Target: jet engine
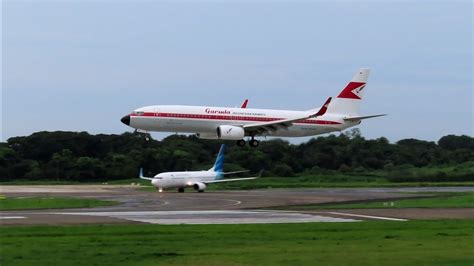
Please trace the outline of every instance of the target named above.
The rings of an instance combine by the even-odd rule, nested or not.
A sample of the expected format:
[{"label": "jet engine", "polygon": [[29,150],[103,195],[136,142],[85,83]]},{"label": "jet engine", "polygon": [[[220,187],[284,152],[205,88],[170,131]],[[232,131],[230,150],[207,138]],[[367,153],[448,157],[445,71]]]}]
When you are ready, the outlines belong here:
[{"label": "jet engine", "polygon": [[241,127],[236,126],[222,125],[217,128],[217,135],[219,139],[230,140],[240,140],[244,138],[245,136],[245,130]]},{"label": "jet engine", "polygon": [[206,188],[207,187],[206,184],[199,182],[197,184],[196,182],[193,186],[193,188],[199,192],[203,192]]},{"label": "jet engine", "polygon": [[201,139],[219,139],[219,136],[218,138],[217,133],[197,133],[196,136]]}]

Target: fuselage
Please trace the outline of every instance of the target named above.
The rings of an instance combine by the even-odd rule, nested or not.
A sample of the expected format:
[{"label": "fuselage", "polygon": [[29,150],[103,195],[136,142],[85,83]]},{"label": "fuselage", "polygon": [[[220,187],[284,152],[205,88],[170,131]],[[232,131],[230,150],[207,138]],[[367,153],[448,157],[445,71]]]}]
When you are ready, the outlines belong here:
[{"label": "fuselage", "polygon": [[[217,107],[197,106],[166,105],[157,105],[139,108],[133,111],[130,115],[129,126],[138,129],[146,131],[189,133],[197,133],[203,138],[215,138],[217,127],[224,125],[241,126],[258,123],[268,122],[301,117],[308,113],[308,111],[274,110],[268,109],[256,109]],[[336,131],[340,131],[352,126],[359,124],[361,122],[354,122],[344,121],[344,116],[339,114],[326,114],[316,118],[312,118],[296,121],[291,127],[269,131],[260,135],[265,136],[298,137],[317,135]]]},{"label": "fuselage", "polygon": [[161,173],[156,175],[151,182],[154,187],[161,188],[165,189],[170,188],[183,187],[181,188],[193,186],[197,183],[201,183],[214,180],[219,179],[218,173],[213,171],[186,171],[182,172],[167,172]]}]

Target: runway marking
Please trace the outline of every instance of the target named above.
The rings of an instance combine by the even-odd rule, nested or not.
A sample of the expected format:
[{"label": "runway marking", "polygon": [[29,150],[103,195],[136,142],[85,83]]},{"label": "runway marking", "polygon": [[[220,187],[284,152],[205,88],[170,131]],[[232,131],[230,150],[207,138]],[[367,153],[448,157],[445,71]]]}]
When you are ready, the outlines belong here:
[{"label": "runway marking", "polygon": [[0,219],[26,219],[26,217],[20,216],[2,216],[4,217],[0,217]]},{"label": "runway marking", "polygon": [[162,199],[158,200],[160,204],[157,206],[161,206],[168,205],[171,203],[169,201],[161,200]]},{"label": "runway marking", "polygon": [[[233,204],[219,205],[212,205],[215,206],[224,207],[240,205],[242,202],[237,200],[227,199],[218,199],[222,201],[227,201],[234,202]],[[214,199],[205,198],[191,197],[186,197],[184,198],[191,199],[200,199],[213,200],[214,202]]]},{"label": "runway marking", "polygon": [[136,211],[114,212],[91,212],[57,213],[55,214],[73,215],[103,216],[148,223],[159,224],[244,224],[267,223],[297,223],[320,222],[356,222],[360,220],[330,217],[325,216],[300,213],[292,213],[273,211],[275,212],[263,212],[259,210],[210,210],[208,211]]},{"label": "runway marking", "polygon": [[353,214],[349,213],[333,212],[327,212],[327,213],[336,215],[347,216],[351,216],[355,217],[366,218],[382,220],[400,221],[408,221],[407,219],[395,218],[388,217],[374,216],[369,215]]}]

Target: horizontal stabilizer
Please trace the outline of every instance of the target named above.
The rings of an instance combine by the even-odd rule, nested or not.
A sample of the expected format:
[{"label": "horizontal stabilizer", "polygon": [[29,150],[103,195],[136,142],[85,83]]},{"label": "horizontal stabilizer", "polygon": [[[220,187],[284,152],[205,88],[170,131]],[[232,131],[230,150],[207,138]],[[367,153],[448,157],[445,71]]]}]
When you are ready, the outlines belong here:
[{"label": "horizontal stabilizer", "polygon": [[345,117],[344,120],[347,121],[355,121],[371,118],[385,116],[388,114],[377,114],[377,115],[361,116]]}]

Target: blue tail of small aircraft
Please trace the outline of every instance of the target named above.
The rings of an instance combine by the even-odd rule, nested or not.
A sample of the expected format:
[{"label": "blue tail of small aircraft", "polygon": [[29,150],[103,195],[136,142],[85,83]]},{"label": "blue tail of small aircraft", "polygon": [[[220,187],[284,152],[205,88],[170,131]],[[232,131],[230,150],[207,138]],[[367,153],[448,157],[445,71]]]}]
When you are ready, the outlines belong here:
[{"label": "blue tail of small aircraft", "polygon": [[217,173],[217,179],[219,179],[223,177],[224,167],[224,158],[225,148],[225,144],[222,144],[221,146],[218,154],[214,165],[209,171],[213,171]]}]

